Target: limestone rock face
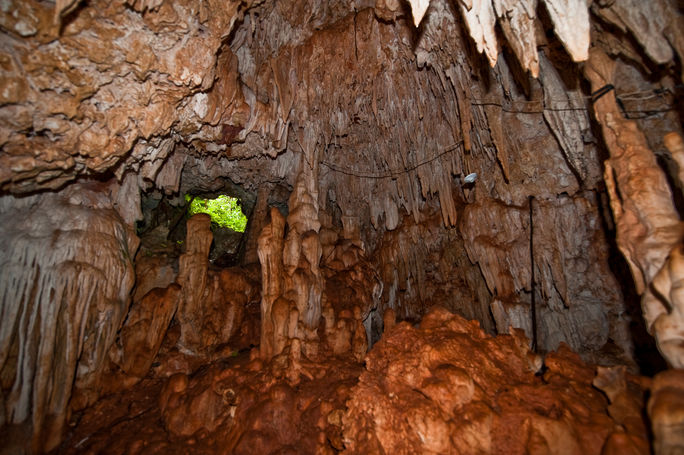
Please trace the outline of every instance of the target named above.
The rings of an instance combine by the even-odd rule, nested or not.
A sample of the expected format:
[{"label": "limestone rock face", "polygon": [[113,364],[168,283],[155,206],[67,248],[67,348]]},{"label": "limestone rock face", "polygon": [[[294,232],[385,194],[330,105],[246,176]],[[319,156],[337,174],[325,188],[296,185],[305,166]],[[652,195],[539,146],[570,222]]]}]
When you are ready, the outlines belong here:
[{"label": "limestone rock face", "polygon": [[53,22],[60,10],[37,1],[9,3],[0,14],[3,70],[0,85],[6,88],[0,96],[0,144],[4,150],[0,158],[0,185],[3,190],[27,192],[45,188],[56,188],[84,173],[108,171],[125,160],[131,166],[142,164],[142,176],[152,182],[169,150],[164,137],[174,132],[187,137],[204,129],[200,136],[213,139],[220,138],[223,125],[240,126],[247,120],[243,99],[234,79],[215,83],[216,74],[235,62],[228,51],[217,57],[219,47],[238,19],[241,2],[177,2],[110,2],[92,3],[72,2],[73,10],[64,21]]},{"label": "limestone rock face", "polygon": [[[505,321],[497,320],[498,333],[506,333],[507,324],[515,320],[515,307],[529,308],[530,300],[522,291],[531,292],[530,228],[532,233],[538,318],[538,346],[544,350],[555,350],[562,341],[578,351],[600,350],[610,337],[630,356],[631,344],[624,307],[618,303],[621,299],[618,285],[609,269],[607,248],[598,248],[600,232],[600,214],[592,208],[596,203],[594,195],[590,193],[576,198],[559,197],[556,201],[534,201],[531,222],[529,207],[517,209],[497,204],[471,204],[465,210],[462,227],[467,252],[472,261],[479,264],[491,293],[509,302],[506,311],[509,316]],[[531,329],[531,324],[522,326],[513,323],[514,327]],[[532,337],[531,330],[527,330],[528,337]]]},{"label": "limestone rock face", "polygon": [[177,280],[183,291],[183,297],[179,310],[178,317],[181,327],[181,338],[179,342],[182,347],[190,351],[196,350],[201,345],[201,329],[204,318],[204,299],[207,288],[208,259],[212,240],[212,233],[210,229],[211,219],[207,214],[199,213],[192,216],[187,222],[186,252],[179,259],[179,274]]},{"label": "limestone rock face", "polygon": [[[353,390],[343,420],[343,438],[347,453],[441,453],[533,453],[538,450],[554,453],[601,453],[617,423],[623,423],[605,412],[609,402],[591,384],[595,372],[564,346],[557,352],[547,356],[543,383],[535,374],[538,365],[521,332],[494,338],[487,335],[474,323],[436,307],[426,315],[418,328],[402,322],[385,334],[366,359],[366,370]],[[648,453],[647,432],[643,420],[638,419],[626,433],[635,440],[636,453]],[[639,393],[624,395],[627,403],[639,408]]]},{"label": "limestone rock face", "polygon": [[73,388],[81,407],[91,403],[97,398],[99,377],[106,363],[107,353],[128,310],[129,295],[135,280],[132,259],[138,247],[138,239],[113,208],[103,183],[71,185],[63,191],[18,198],[4,195],[0,200],[0,347],[0,368],[2,379],[2,422],[17,428],[24,425],[33,436],[33,447],[36,452],[53,448],[59,443],[68,413]]},{"label": "limestone rock face", "polygon": [[138,304],[134,304],[128,314],[126,322],[119,336],[122,342],[122,351],[120,365],[121,369],[128,374],[141,378],[146,375],[162,343],[166,330],[177,310],[181,295],[181,287],[174,284],[166,288],[156,288],[147,293]]}]

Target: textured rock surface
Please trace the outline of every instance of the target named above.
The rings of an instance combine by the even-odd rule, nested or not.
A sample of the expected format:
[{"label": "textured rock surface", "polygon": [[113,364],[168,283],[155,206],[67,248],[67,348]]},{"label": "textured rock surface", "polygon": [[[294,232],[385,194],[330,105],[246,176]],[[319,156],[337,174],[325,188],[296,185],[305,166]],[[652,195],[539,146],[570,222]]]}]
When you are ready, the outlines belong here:
[{"label": "textured rock surface", "polygon": [[232,453],[239,454],[312,453],[331,454],[343,449],[341,438],[345,402],[361,370],[359,365],[347,359],[336,358],[324,360],[315,365],[302,361],[301,371],[305,373],[301,378],[291,378],[288,353],[273,358],[272,362],[263,362],[246,353],[235,358],[226,359],[190,376],[180,373],[163,380],[146,379],[131,390],[106,397],[86,413],[59,453],[79,453],[83,451],[106,454],[161,453]]},{"label": "textured rock surface", "polygon": [[637,411],[643,409],[643,379],[626,374],[624,368],[602,369],[598,374],[565,346],[546,357],[546,369],[543,378],[533,373],[541,368],[541,358],[531,353],[521,332],[493,338],[481,331],[475,322],[469,322],[442,309],[432,309],[417,328],[403,322],[391,329],[366,357],[366,368],[347,357],[320,357],[314,365],[302,357],[297,361],[300,375],[292,376],[292,362],[300,348],[294,340],[283,352],[264,363],[256,350],[213,364],[191,375],[179,373],[162,380],[146,379],[131,390],[105,398],[82,416],[60,453],[226,453],[315,453],[322,454],[345,453],[526,453],[649,454],[644,420]]},{"label": "textured rock surface", "polygon": [[159,167],[168,154],[170,142],[163,138],[175,132],[189,139],[205,125],[208,130],[200,135],[212,139],[219,138],[222,125],[240,125],[246,120],[242,97],[233,79],[215,83],[216,74],[233,61],[229,52],[217,57],[219,48],[240,16],[238,9],[242,2],[219,3],[209,2],[128,2],[74,3],[74,9],[61,24],[53,22],[54,7],[37,1],[10,2],[0,13],[3,67],[0,115],[4,120],[1,127],[0,184],[3,190],[26,192],[42,188],[56,188],[82,174],[104,172],[125,161],[127,167],[141,167],[140,181],[155,180]]},{"label": "textured rock surface", "polygon": [[[19,428],[24,427],[33,438],[33,451],[50,450],[59,443],[73,392],[78,396],[77,402],[81,407],[92,403],[97,397],[97,385],[107,358],[107,351],[127,313],[130,293],[134,282],[132,258],[138,246],[138,240],[113,208],[103,183],[73,185],[58,193],[51,193],[19,198],[5,196],[0,199],[0,360],[2,383],[2,422],[14,429],[5,433],[8,437],[22,433]],[[1,445],[18,451],[27,441],[2,441]]]},{"label": "textured rock surface", "polygon": [[[509,336],[489,337],[475,324],[436,307],[424,317],[418,329],[402,322],[383,337],[366,359],[366,369],[353,390],[343,420],[345,453],[441,453],[597,453],[601,453],[616,425],[623,423],[608,410],[608,402],[591,384],[595,371],[565,347],[547,357],[544,381],[534,373],[539,366],[519,331]],[[648,453],[647,432],[643,420],[638,418],[632,427],[626,426],[625,433],[634,440],[635,453]],[[640,410],[640,387],[630,383],[637,391],[624,393],[625,404]]]},{"label": "textured rock surface", "polygon": [[[629,265],[639,294],[643,293],[642,304],[647,326],[659,342],[660,349],[670,364],[677,368],[684,367],[682,301],[677,288],[684,275],[679,249],[675,250],[682,241],[684,229],[672,199],[672,193],[664,173],[657,164],[656,158],[636,122],[625,119],[620,112],[613,93],[608,93],[593,105],[611,156],[606,163],[605,175],[617,229],[617,242]],[[585,71],[595,91],[614,80],[615,63],[603,52],[597,49],[592,51],[592,55]],[[662,303],[660,295],[670,302],[668,306]]]},{"label": "textured rock surface", "polygon": [[[53,191],[99,201],[92,217],[112,216],[116,240],[125,243],[136,220],[149,221],[149,201],[162,198],[174,208],[183,205],[183,195],[229,190],[256,207],[245,241],[245,258],[263,264],[261,365],[255,358],[249,368],[269,368],[260,385],[281,378],[292,388],[319,380],[311,361],[333,353],[358,359],[396,319],[417,322],[434,302],[480,322],[488,333],[508,333],[509,324],[532,332],[531,302],[536,301],[538,346],[545,352],[566,341],[586,359],[630,363],[631,285],[610,245],[616,227],[619,247],[626,251],[640,291],[644,289],[647,321],[672,365],[678,365],[681,328],[678,249],[679,237],[660,242],[677,222],[676,201],[660,214],[670,182],[660,173],[659,160],[677,185],[677,143],[664,133],[681,133],[679,82],[684,45],[681,10],[674,1],[492,0],[424,0],[407,3],[398,0],[260,1],[170,0],[8,1],[0,5],[0,190],[3,198],[32,193],[26,201],[59,198]],[[112,335],[125,319],[130,281],[126,266],[110,270],[109,255],[69,262],[69,271],[55,275],[70,293],[87,280],[120,300],[88,300],[73,317],[51,312],[52,297],[29,308],[22,298],[3,299],[3,314],[16,315],[19,325],[1,321],[0,423],[31,420],[38,435],[46,414],[64,416],[92,402],[99,393],[130,385],[144,375],[163,379],[179,373],[179,395],[163,402],[166,426],[199,446],[216,447],[202,435],[202,419],[217,429],[231,420],[198,379],[201,362],[226,363],[238,349],[256,343],[258,287],[244,270],[217,271],[207,264],[209,230],[190,238],[179,268],[173,261],[183,230],[160,224],[154,235],[167,257],[137,259],[139,280],[123,338]],[[20,319],[21,311],[58,318],[57,333],[70,332],[68,352],[84,352],[38,379],[50,387],[19,380],[12,364],[43,362],[37,355],[52,351],[50,334],[25,331],[30,324],[47,324],[47,318]],[[297,447],[297,438],[274,427],[257,412],[239,450]],[[10,250],[4,294],[33,289],[37,268]],[[3,218],[2,225],[29,238],[43,238],[45,226],[69,225],[71,208],[25,224],[20,217]],[[302,451],[342,450],[340,411],[313,429],[318,442]],[[585,60],[590,46],[606,53],[616,66],[614,76],[595,81]],[[96,247],[61,233],[40,258]],[[291,390],[276,389],[261,409],[275,417],[294,400]],[[637,443],[631,433],[610,432],[604,451],[627,451]],[[99,185],[103,193],[92,198],[80,190],[83,178],[110,179],[117,182]],[[590,93],[608,83],[615,89],[595,102],[600,124],[589,117]],[[138,442],[129,451],[174,449],[166,438],[147,434],[158,446]],[[175,320],[167,324],[172,305],[178,268],[181,298]],[[553,425],[530,430],[531,440],[563,432]],[[606,183],[619,209],[613,220],[605,210]],[[59,417],[45,440],[54,445],[65,417]],[[611,152],[610,170],[604,182],[600,155]],[[128,401],[132,414],[162,415]],[[112,360],[106,381],[98,381],[108,351]],[[630,160],[614,161],[615,146],[629,151]],[[95,279],[83,262],[108,268]],[[127,426],[123,415],[112,412],[112,424]],[[637,186],[640,208],[631,212]],[[10,436],[27,440],[15,426]],[[269,206],[281,214],[269,218]]]}]

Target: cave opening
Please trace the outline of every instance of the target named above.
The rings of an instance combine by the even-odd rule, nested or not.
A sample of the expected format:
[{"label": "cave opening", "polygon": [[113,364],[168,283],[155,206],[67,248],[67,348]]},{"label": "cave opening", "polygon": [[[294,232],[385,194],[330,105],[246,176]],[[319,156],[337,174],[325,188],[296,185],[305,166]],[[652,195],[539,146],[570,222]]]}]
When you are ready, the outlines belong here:
[{"label": "cave opening", "polygon": [[72,1],[8,0],[13,8],[0,8],[0,305],[0,453],[231,453],[238,454],[523,453],[668,454],[684,450],[681,405],[684,401],[684,299],[679,291],[684,278],[684,144],[682,126],[682,8],[676,1],[492,0],[308,0],[223,2],[182,0]]}]

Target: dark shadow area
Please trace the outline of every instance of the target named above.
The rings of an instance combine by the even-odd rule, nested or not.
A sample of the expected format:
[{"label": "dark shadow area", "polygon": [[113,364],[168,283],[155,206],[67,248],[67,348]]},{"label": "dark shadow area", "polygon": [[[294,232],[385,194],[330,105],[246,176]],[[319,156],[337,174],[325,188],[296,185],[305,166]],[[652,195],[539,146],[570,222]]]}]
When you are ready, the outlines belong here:
[{"label": "dark shadow area", "polygon": [[[210,200],[225,195],[235,198],[248,220],[252,215],[256,197],[232,183],[224,185],[221,189],[213,191],[191,190],[184,195],[167,196],[157,191],[143,194],[141,200],[143,219],[136,223],[136,231],[141,240],[141,254],[150,255],[162,254],[175,257],[179,256],[184,250],[184,244],[186,236],[186,221],[192,214],[190,208],[194,199]],[[213,265],[223,268],[239,265],[244,255],[247,235],[247,230],[240,232],[212,221],[212,227],[213,239],[209,259]]]},{"label": "dark shadow area", "polygon": [[608,201],[608,197],[605,191],[597,192],[597,200],[599,211],[602,215],[601,220],[604,233],[609,249],[609,266],[619,285],[622,293],[629,322],[629,328],[634,348],[633,356],[641,374],[651,377],[659,372],[667,369],[667,365],[657,348],[655,340],[647,331],[641,308],[641,297],[637,294],[635,285],[628,266],[616,243],[616,235]]}]

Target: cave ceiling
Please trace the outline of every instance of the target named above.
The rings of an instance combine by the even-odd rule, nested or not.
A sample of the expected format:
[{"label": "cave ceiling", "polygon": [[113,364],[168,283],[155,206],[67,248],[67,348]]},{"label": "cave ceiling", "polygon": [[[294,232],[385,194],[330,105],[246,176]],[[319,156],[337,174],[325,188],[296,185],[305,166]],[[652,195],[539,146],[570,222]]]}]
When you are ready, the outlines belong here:
[{"label": "cave ceiling", "polygon": [[[588,55],[590,31],[597,47],[634,61],[645,86],[650,72],[667,73],[675,51],[681,50],[681,35],[670,3],[655,1],[648,16],[638,2],[594,2],[586,9],[578,2],[432,1],[423,19],[411,15],[411,5],[419,15],[421,6],[382,0],[374,2],[170,2],[156,1],[102,2],[25,2],[2,14],[2,92],[0,100],[0,184],[3,191],[17,194],[57,188],[80,177],[115,175],[131,194],[156,188],[171,194],[180,190],[182,168],[195,167],[203,181],[225,176],[253,191],[264,182],[293,182],[302,160],[317,169],[322,197],[338,205],[344,214],[369,220],[374,227],[396,228],[401,212],[418,219],[425,204],[438,199],[444,225],[456,225],[459,201],[485,196],[520,206],[530,194],[548,198],[596,186],[601,174],[587,111],[587,93],[579,69]],[[481,192],[471,195],[462,178],[471,173],[478,173]],[[604,27],[634,38],[621,42],[601,33]]]}]

